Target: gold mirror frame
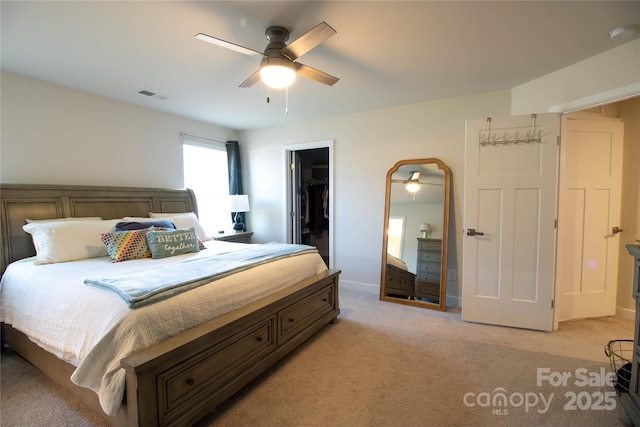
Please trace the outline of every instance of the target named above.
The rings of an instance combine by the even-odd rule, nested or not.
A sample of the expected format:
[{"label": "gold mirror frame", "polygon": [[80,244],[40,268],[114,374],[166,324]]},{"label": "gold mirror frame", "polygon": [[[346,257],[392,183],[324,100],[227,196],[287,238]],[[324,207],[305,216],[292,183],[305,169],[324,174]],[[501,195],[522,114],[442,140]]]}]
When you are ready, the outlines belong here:
[{"label": "gold mirror frame", "polygon": [[[386,183],[384,217],[382,252],[381,278],[380,287],[380,300],[408,305],[435,310],[442,311],[446,310],[447,259],[447,254],[449,227],[449,207],[451,172],[449,168],[440,160],[436,158],[417,159],[403,160],[396,163],[388,172],[386,178]],[[400,169],[400,167],[410,165],[429,165],[431,164],[436,165],[444,174],[442,231],[439,294],[438,302],[425,301],[413,298],[405,298],[387,295],[387,279],[392,280],[396,280],[395,276],[388,275],[387,270],[391,268],[387,266],[388,236],[392,179],[392,175]]]}]

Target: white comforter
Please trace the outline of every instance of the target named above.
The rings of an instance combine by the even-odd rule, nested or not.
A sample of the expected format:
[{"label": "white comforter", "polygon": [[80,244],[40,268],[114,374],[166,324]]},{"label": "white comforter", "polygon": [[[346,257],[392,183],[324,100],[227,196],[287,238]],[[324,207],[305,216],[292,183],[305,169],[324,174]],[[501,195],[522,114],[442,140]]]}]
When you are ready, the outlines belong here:
[{"label": "white comforter", "polygon": [[0,283],[0,319],[24,333],[40,346],[77,367],[71,378],[73,383],[96,391],[105,414],[116,415],[123,398],[125,383],[125,372],[120,366],[120,359],[210,319],[228,312],[301,280],[327,270],[319,254],[306,254],[280,260],[243,271],[160,302],[133,310],[115,293],[84,284],[84,279],[100,277],[167,265],[244,247],[242,244],[216,241],[204,242],[209,249],[196,253],[161,259],[145,259],[114,263],[107,257],[44,265],[34,265],[32,257],[12,263],[7,269]]}]

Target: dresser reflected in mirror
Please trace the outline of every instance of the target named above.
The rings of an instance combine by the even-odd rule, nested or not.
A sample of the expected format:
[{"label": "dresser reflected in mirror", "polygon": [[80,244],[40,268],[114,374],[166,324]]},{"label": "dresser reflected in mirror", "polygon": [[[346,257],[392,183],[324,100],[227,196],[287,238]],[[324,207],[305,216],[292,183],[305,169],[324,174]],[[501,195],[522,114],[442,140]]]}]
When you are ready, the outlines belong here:
[{"label": "dresser reflected in mirror", "polygon": [[383,237],[380,300],[444,311],[446,307],[447,252],[450,184],[451,176],[450,169],[438,159],[430,158],[398,161],[387,173],[386,185]]}]

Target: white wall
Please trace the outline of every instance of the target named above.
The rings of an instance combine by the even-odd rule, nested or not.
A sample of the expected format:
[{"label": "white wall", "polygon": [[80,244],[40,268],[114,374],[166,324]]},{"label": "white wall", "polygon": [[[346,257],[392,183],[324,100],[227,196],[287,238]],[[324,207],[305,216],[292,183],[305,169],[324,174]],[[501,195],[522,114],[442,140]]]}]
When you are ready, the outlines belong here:
[{"label": "white wall", "polygon": [[237,139],[235,131],[213,126],[52,84],[3,71],[1,75],[1,105],[2,119],[0,161],[0,181],[4,183],[36,183],[179,188],[183,186],[181,131],[225,141]]},{"label": "white wall", "polygon": [[618,100],[622,95],[627,96],[640,93],[640,39],[619,46],[610,50],[519,86],[512,89],[511,110],[512,115],[520,115],[547,112],[566,112],[553,107],[564,106],[579,109],[607,101],[606,97],[614,97]]},{"label": "white wall", "polygon": [[[463,176],[464,168],[465,119],[510,115],[509,91],[463,97],[348,115],[274,128],[240,132],[243,159],[249,167],[245,177],[244,185],[251,198],[250,226],[257,242],[285,241],[285,167],[283,145],[334,139],[334,153],[335,267],[342,270],[341,281],[357,282],[378,286],[380,278],[385,181],[387,171],[399,160],[430,157],[439,158],[452,169],[451,221],[449,269],[459,269],[461,248]],[[460,291],[458,283],[449,283],[447,294],[455,304]]]}]

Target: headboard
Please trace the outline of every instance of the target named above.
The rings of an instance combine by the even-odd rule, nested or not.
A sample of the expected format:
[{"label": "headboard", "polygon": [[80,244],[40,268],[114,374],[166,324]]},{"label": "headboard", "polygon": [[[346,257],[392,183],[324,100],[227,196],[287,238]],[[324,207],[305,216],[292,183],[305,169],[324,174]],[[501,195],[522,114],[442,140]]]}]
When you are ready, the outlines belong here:
[{"label": "headboard", "polygon": [[35,255],[31,236],[22,229],[27,219],[43,219],[73,217],[87,217],[98,216],[104,219],[117,219],[125,216],[148,217],[149,212],[193,212],[197,213],[197,205],[195,195],[191,189],[171,189],[124,187],[79,186],[61,185],[13,184],[0,184],[0,220],[1,244],[0,274],[4,272],[7,265],[16,260]]}]

